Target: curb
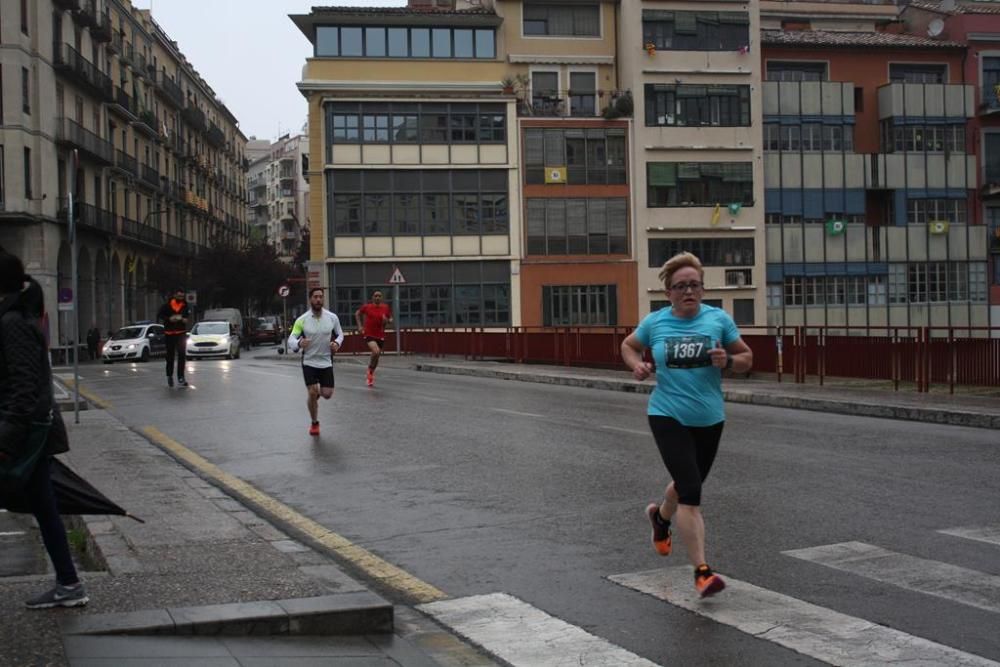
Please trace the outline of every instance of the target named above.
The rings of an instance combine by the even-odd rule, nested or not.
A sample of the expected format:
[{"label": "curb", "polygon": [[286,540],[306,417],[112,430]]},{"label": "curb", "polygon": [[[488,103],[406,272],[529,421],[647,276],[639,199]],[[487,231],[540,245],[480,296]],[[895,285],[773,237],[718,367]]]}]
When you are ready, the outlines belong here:
[{"label": "curb", "polygon": [[219,636],[315,636],[381,634],[393,632],[394,612],[392,605],[374,593],[364,591],[298,599],[237,603],[203,606],[167,608],[124,613],[101,614],[59,618],[60,629],[64,635],[146,635]]},{"label": "curb", "polygon": [[[842,414],[990,429],[1000,429],[1000,416],[946,408],[927,408],[899,405],[879,405],[854,401],[807,397],[749,391],[744,389],[724,389],[723,394],[726,401],[737,403]],[[530,374],[496,369],[475,368],[437,364],[417,363],[413,368],[418,371],[492,378],[516,381],[550,384],[642,394],[650,394],[654,385],[628,380],[618,380],[583,376]]]}]

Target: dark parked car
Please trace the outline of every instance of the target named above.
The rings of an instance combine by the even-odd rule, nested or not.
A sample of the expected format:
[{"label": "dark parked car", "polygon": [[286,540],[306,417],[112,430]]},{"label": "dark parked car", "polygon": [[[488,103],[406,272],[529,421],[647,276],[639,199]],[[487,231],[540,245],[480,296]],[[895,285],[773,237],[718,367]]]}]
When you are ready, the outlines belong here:
[{"label": "dark parked car", "polygon": [[283,337],[283,331],[276,316],[263,316],[255,319],[251,326],[251,340],[253,344],[280,344]]}]

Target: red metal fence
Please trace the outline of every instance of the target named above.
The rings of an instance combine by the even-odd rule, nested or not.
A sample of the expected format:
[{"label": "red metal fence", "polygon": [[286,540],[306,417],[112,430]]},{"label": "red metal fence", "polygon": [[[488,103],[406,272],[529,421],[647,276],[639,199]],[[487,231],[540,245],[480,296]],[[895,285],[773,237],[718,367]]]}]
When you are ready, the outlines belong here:
[{"label": "red metal fence", "polygon": [[[807,377],[816,376],[821,384],[828,377],[851,378],[887,381],[898,391],[901,384],[913,384],[919,392],[928,392],[931,385],[947,385],[952,392],[956,386],[1000,386],[1000,328],[972,327],[777,327],[746,327],[741,330],[744,339],[754,352],[754,371],[776,374],[779,381],[805,382]],[[404,352],[434,356],[461,356],[467,359],[489,359],[516,362],[624,369],[620,354],[621,341],[632,331],[632,327],[575,327],[565,328],[511,327],[504,329],[465,328],[407,329],[401,330],[401,347]],[[363,353],[367,349],[359,336],[347,336],[343,352]],[[385,351],[396,351],[396,334],[388,332]]]}]

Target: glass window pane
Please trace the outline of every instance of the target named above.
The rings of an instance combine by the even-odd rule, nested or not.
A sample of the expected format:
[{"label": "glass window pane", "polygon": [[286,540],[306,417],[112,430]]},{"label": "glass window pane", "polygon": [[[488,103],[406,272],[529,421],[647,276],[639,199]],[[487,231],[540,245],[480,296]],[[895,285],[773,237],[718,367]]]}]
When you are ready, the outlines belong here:
[{"label": "glass window pane", "polygon": [[341,43],[341,56],[363,56],[362,39],[362,29],[359,27],[343,27],[340,35]]},{"label": "glass window pane", "polygon": [[369,57],[384,57],[386,54],[386,39],[385,28],[379,27],[365,27],[366,41],[366,55]]},{"label": "glass window pane", "polygon": [[388,28],[388,55],[391,57],[408,57],[408,49],[407,28]]},{"label": "glass window pane", "polygon": [[339,51],[338,28],[330,26],[320,26],[316,28],[316,56],[339,56]]},{"label": "glass window pane", "polygon": [[451,30],[447,28],[436,28],[432,30],[433,44],[433,58],[449,58],[452,56],[451,45]]},{"label": "glass window pane", "polygon": [[495,38],[493,30],[485,30],[481,29],[475,31],[475,57],[480,58],[491,59],[495,57]]},{"label": "glass window pane", "polygon": [[470,29],[454,29],[454,56],[457,58],[472,58],[474,55],[473,40],[473,31]]},{"label": "glass window pane", "polygon": [[425,58],[430,57],[430,31],[426,28],[412,28],[410,32],[411,46],[411,56],[417,58]]}]

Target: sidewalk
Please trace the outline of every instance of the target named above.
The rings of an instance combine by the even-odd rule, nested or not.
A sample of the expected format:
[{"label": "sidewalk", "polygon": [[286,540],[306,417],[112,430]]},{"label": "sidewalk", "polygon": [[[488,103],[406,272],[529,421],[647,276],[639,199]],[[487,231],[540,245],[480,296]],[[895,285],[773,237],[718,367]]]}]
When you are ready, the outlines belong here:
[{"label": "sidewalk", "polygon": [[331,557],[293,539],[191,471],[142,436],[132,432],[105,411],[93,408],[80,412],[80,424],[75,426],[71,409],[66,414],[72,449],[62,460],[101,491],[146,524],[121,517],[66,517],[72,542],[89,541],[80,568],[92,602],[82,609],[24,610],[22,601],[52,585],[53,577],[30,515],[0,514],[20,524],[40,556],[33,574],[0,578],[0,665],[125,665],[129,664],[198,665],[493,665],[491,661],[408,607],[387,601],[345,572]]}]

